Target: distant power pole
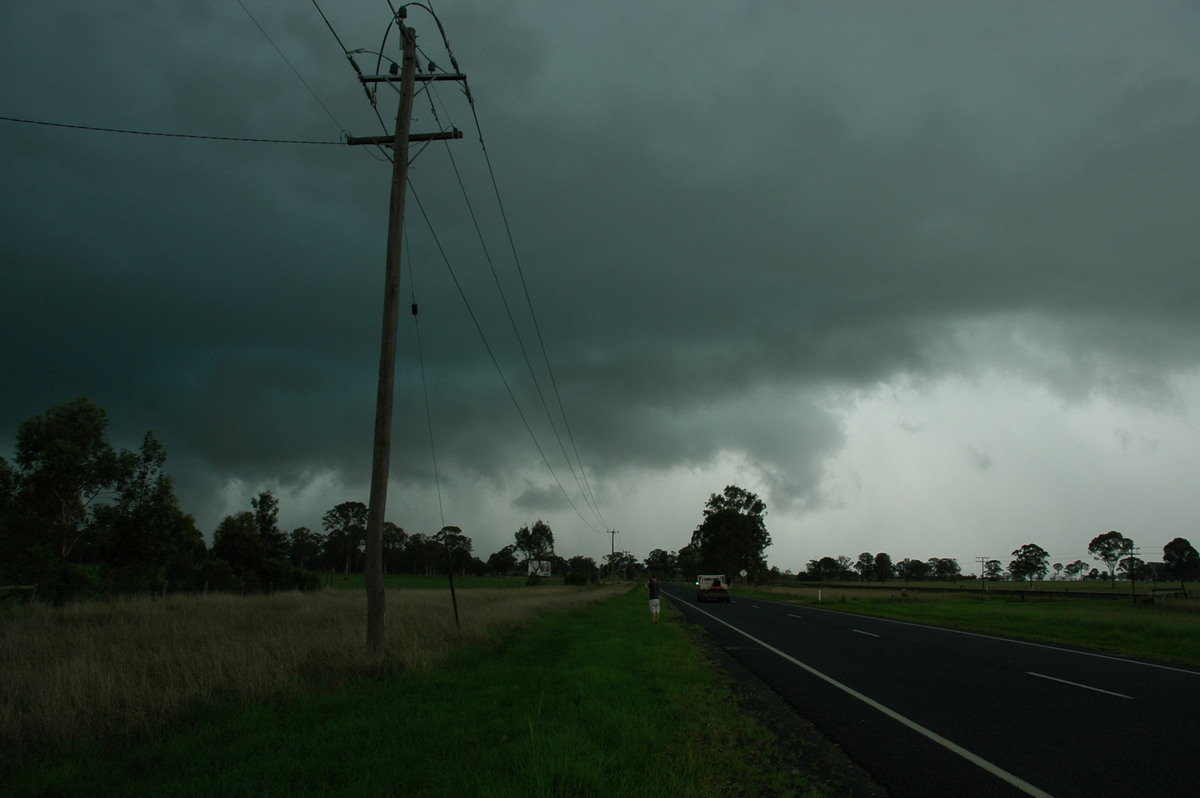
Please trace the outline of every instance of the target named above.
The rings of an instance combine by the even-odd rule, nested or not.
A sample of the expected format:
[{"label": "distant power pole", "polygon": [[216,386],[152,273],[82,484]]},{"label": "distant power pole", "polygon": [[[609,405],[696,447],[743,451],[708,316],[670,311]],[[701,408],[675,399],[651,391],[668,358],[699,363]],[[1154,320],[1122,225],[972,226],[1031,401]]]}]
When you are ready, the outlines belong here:
[{"label": "distant power pole", "polygon": [[615,535],[620,533],[616,530],[610,530],[610,583],[615,583]]},{"label": "distant power pole", "polygon": [[[410,141],[461,138],[461,132],[410,135],[415,81],[435,79],[432,75],[417,75],[416,31],[401,24],[403,52],[399,74],[360,76],[363,83],[400,82],[400,103],[393,137],[347,138],[347,144],[391,146],[393,163],[386,258],[383,317],[373,447],[372,469],[366,539],[366,581],[368,605],[367,626],[367,649],[370,656],[383,657],[385,641],[385,597],[382,562],[382,532],[386,508],[390,461],[391,435],[400,287],[402,240]],[[462,80],[463,75],[443,75],[436,79]],[[405,9],[401,8],[398,17],[404,19]]]}]

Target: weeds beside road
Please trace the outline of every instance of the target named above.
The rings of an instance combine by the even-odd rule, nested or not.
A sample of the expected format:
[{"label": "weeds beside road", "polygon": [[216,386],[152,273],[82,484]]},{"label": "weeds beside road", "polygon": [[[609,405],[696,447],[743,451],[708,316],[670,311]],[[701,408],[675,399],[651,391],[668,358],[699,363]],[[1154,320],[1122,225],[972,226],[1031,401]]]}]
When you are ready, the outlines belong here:
[{"label": "weeds beside road", "polygon": [[[803,766],[759,721],[738,709],[725,675],[708,660],[680,623],[651,624],[642,591],[626,586],[601,591],[551,588],[461,592],[465,639],[456,630],[444,591],[404,591],[389,598],[389,667],[368,673],[360,655],[365,637],[365,597],[333,590],[320,595],[159,602],[148,614],[157,620],[127,618],[104,634],[84,604],[67,612],[35,607],[27,620],[20,611],[3,620],[3,669],[11,669],[18,623],[51,630],[60,641],[41,654],[41,667],[67,654],[71,639],[93,638],[71,667],[35,686],[32,673],[23,687],[70,695],[76,710],[109,681],[127,684],[126,691],[85,715],[128,715],[134,719],[81,732],[62,720],[22,732],[23,752],[7,747],[0,774],[15,794],[161,795],[448,795],[530,796],[831,795],[803,775]],[[191,660],[212,660],[224,651],[232,658],[204,666],[209,685],[156,710],[135,710],[132,689],[140,680],[158,681],[168,693],[192,678],[179,671]],[[137,662],[171,647],[180,649],[148,666]],[[6,723],[25,709],[7,700]],[[291,629],[274,643],[263,639],[274,628]],[[201,629],[194,613],[221,618]],[[338,608],[331,616],[318,611],[325,604]],[[495,624],[482,622],[489,612],[501,617]],[[678,616],[668,605],[664,622]],[[135,601],[124,610],[136,617]]]}]

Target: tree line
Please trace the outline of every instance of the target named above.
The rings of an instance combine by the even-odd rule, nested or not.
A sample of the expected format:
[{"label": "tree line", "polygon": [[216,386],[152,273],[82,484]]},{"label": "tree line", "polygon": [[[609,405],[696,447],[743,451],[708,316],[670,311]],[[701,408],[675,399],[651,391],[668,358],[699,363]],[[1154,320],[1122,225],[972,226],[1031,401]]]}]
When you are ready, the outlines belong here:
[{"label": "tree line", "polygon": [[[83,396],[55,407],[20,424],[11,461],[0,456],[0,585],[37,585],[38,595],[59,604],[76,596],[212,590],[242,592],[319,588],[324,574],[363,572],[368,505],[357,501],[342,502],[323,514],[319,531],[303,526],[287,531],[279,527],[279,501],[268,489],[251,499],[249,508],[225,517],[216,527],[209,547],[191,515],[182,510],[166,467],[167,449],[151,430],[136,451],[115,449],[106,439],[107,413]],[[558,557],[551,528],[540,519],[515,531],[513,542],[483,560],[473,554],[473,541],[458,526],[446,526],[434,534],[410,533],[392,522],[384,522],[382,562],[386,573],[484,575],[528,572],[530,562],[548,563],[549,573],[579,584],[597,580],[602,569],[591,557]],[[627,564],[621,557],[607,557],[610,571]]]},{"label": "tree line", "polygon": [[[1110,580],[1113,585],[1117,579],[1159,582],[1176,580],[1182,583],[1200,580],[1200,555],[1187,539],[1175,538],[1164,546],[1161,562],[1148,562],[1137,556],[1139,550],[1132,539],[1115,530],[1095,536],[1089,544],[1088,552],[1108,570],[1102,571],[1079,558],[1069,563],[1056,562],[1051,565],[1049,552],[1037,544],[1025,544],[1014,550],[1006,568],[1000,559],[988,559],[982,563],[982,574],[969,574],[968,579],[1027,581],[1045,580],[1053,571],[1052,579],[1085,580]],[[876,553],[862,552],[855,561],[846,556],[814,558],[796,578],[802,581],[848,581],[853,580],[885,582],[894,579],[907,581],[950,581],[963,578],[960,566],[954,558],[931,558],[925,561],[906,559],[896,562],[885,552]]]}]

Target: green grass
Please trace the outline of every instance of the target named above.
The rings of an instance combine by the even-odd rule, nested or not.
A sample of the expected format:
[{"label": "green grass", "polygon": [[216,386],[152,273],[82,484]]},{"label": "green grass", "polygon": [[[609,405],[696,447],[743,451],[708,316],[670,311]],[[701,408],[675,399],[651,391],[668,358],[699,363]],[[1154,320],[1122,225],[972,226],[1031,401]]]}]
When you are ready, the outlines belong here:
[{"label": "green grass", "polygon": [[637,590],[578,610],[549,612],[536,621],[460,650],[434,669],[386,674],[273,700],[206,702],[173,729],[135,741],[92,741],[29,751],[3,778],[16,795],[104,795],[121,796],[248,795],[593,796],[826,796],[834,790],[808,781],[794,768],[804,768],[758,721],[737,709],[727,680],[689,636],[689,626],[669,622],[678,612],[667,605],[663,623],[651,625],[642,592]]},{"label": "green grass", "polygon": [[[1021,597],[1016,596],[906,591],[901,584],[888,591],[868,591],[845,589],[821,589],[821,607],[1039,641],[1063,644],[1118,654],[1200,666],[1200,601],[1184,599],[1149,600],[1072,598],[1050,595]],[[817,590],[791,588],[762,591],[756,595],[817,605]]]}]

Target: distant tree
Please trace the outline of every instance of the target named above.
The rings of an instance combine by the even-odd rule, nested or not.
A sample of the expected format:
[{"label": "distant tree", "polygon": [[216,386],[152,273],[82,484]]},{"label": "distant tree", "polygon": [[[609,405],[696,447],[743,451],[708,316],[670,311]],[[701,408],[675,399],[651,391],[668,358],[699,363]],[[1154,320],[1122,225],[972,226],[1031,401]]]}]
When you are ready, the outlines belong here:
[{"label": "distant tree", "polygon": [[279,500],[268,490],[259,493],[256,497],[251,499],[251,504],[258,533],[264,544],[268,558],[282,560],[287,559],[287,551],[288,545],[286,533],[278,525]]},{"label": "distant tree", "polygon": [[875,555],[873,565],[873,576],[881,583],[886,581],[893,576],[893,564],[890,555],[885,552],[880,552]]},{"label": "distant tree", "polygon": [[765,525],[766,505],[757,495],[738,486],[727,486],[722,493],[710,495],[703,512],[703,520],[692,534],[691,545],[699,552],[702,570],[726,574],[730,578],[744,569],[752,580],[760,579],[767,569],[763,551],[772,543]]},{"label": "distant tree", "polygon": [[941,581],[949,581],[960,577],[962,572],[959,564],[955,558],[930,558],[927,562],[931,570],[931,576],[935,579]]},{"label": "distant tree", "polygon": [[404,551],[404,561],[409,572],[415,575],[420,574],[427,576],[432,575],[435,569],[443,568],[444,553],[439,543],[432,537],[422,533],[413,533],[407,536]]},{"label": "distant tree", "polygon": [[1064,566],[1064,572],[1068,579],[1078,580],[1083,578],[1088,569],[1088,564],[1078,559]]},{"label": "distant tree", "polygon": [[218,526],[213,535],[212,555],[228,564],[239,579],[243,581],[246,590],[254,591],[262,588],[262,582],[258,575],[267,557],[265,542],[260,538],[253,513],[245,510],[234,515],[226,516]]},{"label": "distant tree", "polygon": [[816,560],[810,560],[807,567],[807,574],[810,579],[817,581],[835,581],[843,578],[842,567],[838,560],[832,557],[826,556]]},{"label": "distant tree", "polygon": [[614,575],[627,578],[639,570],[639,562],[628,552],[618,551],[602,556],[605,566],[604,570],[610,577]]},{"label": "distant tree", "polygon": [[447,569],[465,574],[471,563],[471,553],[473,546],[471,538],[464,534],[458,526],[444,526],[433,537],[434,542],[443,548],[444,554],[444,564]]},{"label": "distant tree", "polygon": [[679,574],[687,580],[691,580],[700,573],[700,560],[699,551],[693,546],[688,544],[681,547],[676,553],[676,568]]},{"label": "distant tree", "polygon": [[1089,543],[1088,550],[1094,558],[1104,563],[1109,570],[1111,585],[1115,588],[1116,566],[1119,560],[1132,549],[1132,541],[1117,531],[1111,531],[1097,536]]},{"label": "distant tree", "polygon": [[662,549],[653,549],[646,558],[645,563],[647,570],[657,574],[661,578],[670,578],[675,575],[676,565],[676,556],[673,554]]},{"label": "distant tree", "polygon": [[1163,553],[1164,573],[1171,578],[1180,580],[1180,589],[1186,593],[1185,582],[1200,580],[1200,554],[1187,539],[1177,537],[1164,546]]},{"label": "distant tree", "polygon": [[1055,562],[1052,567],[1055,573],[1053,579],[1060,579],[1064,570],[1064,564],[1060,562]]},{"label": "distant tree", "polygon": [[314,567],[320,555],[324,540],[322,535],[302,526],[295,529],[288,536],[288,554],[289,560],[294,567],[303,569]]},{"label": "distant tree", "polygon": [[982,571],[982,577],[985,581],[989,579],[995,581],[1001,579],[1003,572],[1002,563],[996,559],[990,559],[985,562]]},{"label": "distant tree", "polygon": [[1009,572],[1014,580],[1028,579],[1031,583],[1036,579],[1043,579],[1048,571],[1048,554],[1040,545],[1029,543],[1012,552],[1015,559],[1009,563]]},{"label": "distant tree", "polygon": [[519,555],[523,563],[527,563],[531,560],[548,560],[554,553],[554,538],[553,533],[549,525],[539,519],[531,526],[522,526],[515,534],[515,550]]},{"label": "distant tree", "polygon": [[391,521],[384,521],[382,531],[382,558],[384,573],[393,573],[402,570],[402,562],[408,534],[400,527]]},{"label": "distant tree", "polygon": [[1143,578],[1146,562],[1140,558],[1133,556],[1122,558],[1118,565],[1118,571],[1123,578],[1131,580],[1135,580]]},{"label": "distant tree", "polygon": [[326,532],[326,550],[331,559],[342,564],[344,574],[349,574],[352,563],[356,563],[365,543],[368,508],[363,502],[348,501],[342,503],[325,513],[322,519],[322,525]]},{"label": "distant tree", "polygon": [[515,570],[517,563],[517,557],[515,551],[515,544],[510,544],[489,556],[487,563],[488,569],[497,574],[504,574]]},{"label": "distant tree", "polygon": [[874,572],[874,555],[869,552],[861,552],[853,566],[854,570],[859,574],[860,578],[869,582]]},{"label": "distant tree", "polygon": [[588,581],[596,578],[598,574],[598,567],[593,558],[579,555],[567,559],[567,568],[569,573],[574,573],[583,575]]}]

